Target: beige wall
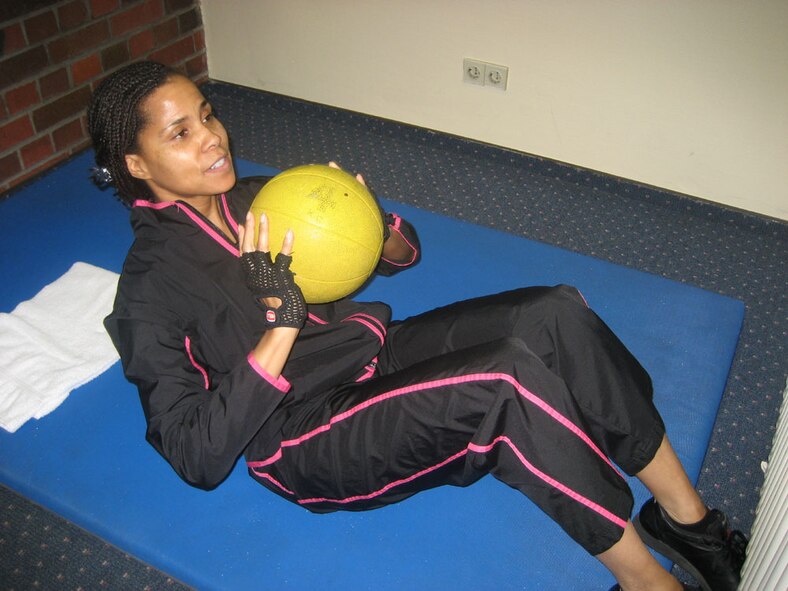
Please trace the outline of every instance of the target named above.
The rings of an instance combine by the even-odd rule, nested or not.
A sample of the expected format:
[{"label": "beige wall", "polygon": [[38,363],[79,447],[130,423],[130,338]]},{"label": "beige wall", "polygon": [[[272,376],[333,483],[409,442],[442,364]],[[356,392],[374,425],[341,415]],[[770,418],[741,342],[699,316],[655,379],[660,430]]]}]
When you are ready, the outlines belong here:
[{"label": "beige wall", "polygon": [[[788,219],[788,0],[775,0],[227,0],[202,0],[210,74],[213,78],[421,126],[535,154],[779,218]],[[510,66],[507,92],[462,83],[462,59],[468,57]]]}]

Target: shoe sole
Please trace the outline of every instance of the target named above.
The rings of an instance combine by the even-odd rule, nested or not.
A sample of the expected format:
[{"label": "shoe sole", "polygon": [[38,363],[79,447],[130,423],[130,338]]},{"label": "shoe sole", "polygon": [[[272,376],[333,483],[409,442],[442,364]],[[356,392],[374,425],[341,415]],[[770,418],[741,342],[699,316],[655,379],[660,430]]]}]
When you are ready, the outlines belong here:
[{"label": "shoe sole", "polygon": [[713,591],[699,571],[678,552],[660,540],[652,536],[640,522],[640,517],[638,514],[633,520],[634,527],[645,544],[672,561],[691,575],[704,591]]}]

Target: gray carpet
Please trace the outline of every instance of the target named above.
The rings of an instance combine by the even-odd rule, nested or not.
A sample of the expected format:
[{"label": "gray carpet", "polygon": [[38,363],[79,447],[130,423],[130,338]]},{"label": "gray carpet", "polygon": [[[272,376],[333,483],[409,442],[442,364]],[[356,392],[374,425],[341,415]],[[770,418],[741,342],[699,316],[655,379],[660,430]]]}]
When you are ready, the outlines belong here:
[{"label": "gray carpet", "polygon": [[[788,325],[785,290],[788,279],[788,224],[551,161],[394,123],[213,81],[202,88],[231,134],[235,156],[283,168],[308,162],[336,160],[349,170],[362,172],[377,192],[391,199],[586,254],[741,299],[747,306],[744,329],[697,488],[708,503],[726,510],[735,528],[750,531],[762,478],[759,465],[768,455],[788,368],[786,348]],[[182,585],[0,486],[0,589],[181,589]]]},{"label": "gray carpet", "polygon": [[0,487],[0,589],[6,591],[47,590],[84,590],[105,589],[115,591],[141,591],[178,590],[187,588],[171,578],[23,498],[4,487]]}]

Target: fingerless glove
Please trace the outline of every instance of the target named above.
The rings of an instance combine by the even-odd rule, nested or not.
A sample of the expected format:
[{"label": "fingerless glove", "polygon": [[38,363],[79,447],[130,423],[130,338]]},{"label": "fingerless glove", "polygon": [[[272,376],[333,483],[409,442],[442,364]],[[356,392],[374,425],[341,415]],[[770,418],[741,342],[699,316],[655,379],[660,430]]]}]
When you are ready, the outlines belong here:
[{"label": "fingerless glove", "polygon": [[[289,269],[293,257],[279,253],[273,261],[269,252],[254,251],[241,254],[240,261],[246,277],[246,283],[259,307],[264,311],[266,324],[270,327],[291,327],[300,328],[304,325],[307,314],[307,309],[301,290],[295,282],[293,272]],[[278,298],[282,303],[276,308],[265,305],[264,298]]]}]

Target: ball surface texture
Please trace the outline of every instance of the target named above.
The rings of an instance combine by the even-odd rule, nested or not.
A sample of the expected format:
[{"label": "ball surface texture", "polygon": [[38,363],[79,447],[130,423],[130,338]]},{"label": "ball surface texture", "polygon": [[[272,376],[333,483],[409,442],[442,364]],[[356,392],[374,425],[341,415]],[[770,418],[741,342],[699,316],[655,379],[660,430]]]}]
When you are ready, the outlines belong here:
[{"label": "ball surface texture", "polygon": [[346,297],[361,287],[373,272],[380,259],[383,243],[383,222],[378,204],[367,188],[349,173],[325,165],[311,164],[288,169],[271,179],[258,193],[250,207],[258,225],[260,213],[265,213],[269,221],[269,244],[272,256],[279,252],[286,232],[290,228],[295,233],[291,268],[307,303],[326,303]]}]

